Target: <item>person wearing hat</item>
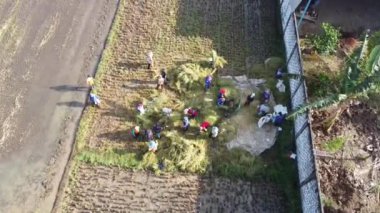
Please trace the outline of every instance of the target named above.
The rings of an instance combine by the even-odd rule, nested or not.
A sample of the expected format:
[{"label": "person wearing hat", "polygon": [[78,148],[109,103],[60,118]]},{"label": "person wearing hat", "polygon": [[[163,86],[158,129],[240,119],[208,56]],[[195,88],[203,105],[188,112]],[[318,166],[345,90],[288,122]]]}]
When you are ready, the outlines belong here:
[{"label": "person wearing hat", "polygon": [[194,109],[190,107],[188,109],[187,107],[184,111],[184,114],[190,118],[191,119],[195,119],[198,115],[199,114],[197,110],[198,109]]},{"label": "person wearing hat", "polygon": [[225,98],[227,93],[227,89],[223,88],[221,88],[218,93],[218,97],[217,98],[225,97],[223,98]]},{"label": "person wearing hat", "polygon": [[153,152],[153,153],[157,151],[158,146],[158,142],[154,140],[150,140],[148,143],[148,151]]},{"label": "person wearing hat", "polygon": [[90,103],[94,106],[100,107],[100,103],[101,103],[100,99],[96,94],[92,93],[89,94],[89,99]]},{"label": "person wearing hat", "polygon": [[183,123],[182,128],[185,132],[189,129],[190,125],[190,122],[188,117],[186,115],[183,119]]},{"label": "person wearing hat", "polygon": [[150,50],[147,54],[147,66],[148,64],[147,68],[150,70],[152,68],[153,64],[153,52],[151,51]]},{"label": "person wearing hat", "polygon": [[255,98],[255,94],[253,91],[251,94],[247,96],[246,101],[244,105],[244,106],[248,106],[252,103],[250,102],[253,102]]},{"label": "person wearing hat", "polygon": [[140,135],[140,127],[139,126],[135,126],[131,131],[131,135],[136,139],[138,139]]},{"label": "person wearing hat", "polygon": [[271,93],[269,89],[265,89],[265,90],[262,95],[263,101],[264,103],[268,103],[269,102],[271,97]]},{"label": "person wearing hat", "polygon": [[212,125],[207,121],[205,121],[201,123],[200,128],[200,132],[202,133],[203,132],[207,132],[208,128]]},{"label": "person wearing hat", "polygon": [[219,128],[217,126],[213,126],[211,129],[210,137],[214,139],[217,138],[217,137],[219,133]]},{"label": "person wearing hat", "polygon": [[207,77],[206,75],[205,82],[205,91],[207,91],[211,88],[212,82],[212,77],[213,76],[209,75]]}]

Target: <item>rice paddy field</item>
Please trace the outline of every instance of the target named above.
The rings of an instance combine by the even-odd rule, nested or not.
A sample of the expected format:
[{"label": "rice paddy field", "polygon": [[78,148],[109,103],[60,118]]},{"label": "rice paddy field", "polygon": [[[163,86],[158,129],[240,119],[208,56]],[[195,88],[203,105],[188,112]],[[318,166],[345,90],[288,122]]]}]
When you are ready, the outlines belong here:
[{"label": "rice paddy field", "polygon": [[[219,88],[228,88],[228,96],[240,101],[240,91],[227,80],[221,80],[220,75],[245,75],[251,78],[263,78],[267,80],[266,86],[274,90],[273,67],[263,64],[268,57],[282,57],[282,44],[277,32],[276,7],[275,2],[255,0],[251,1],[215,0],[163,0],[141,1],[121,0],[117,15],[98,69],[94,91],[102,100],[101,108],[86,107],[77,133],[75,150],[67,180],[56,208],[57,212],[160,212],[164,211],[179,212],[299,212],[296,164],[287,157],[293,146],[291,123],[286,123],[283,132],[278,135],[275,146],[259,156],[254,156],[242,149],[227,149],[226,143],[236,136],[236,124],[224,115],[232,109],[217,108],[214,100]],[[137,124],[142,128],[151,128],[158,121],[166,127],[158,141],[157,153],[148,152],[147,143],[139,141],[131,136],[131,131]],[[191,127],[185,134],[181,129],[183,110],[187,107],[195,107],[201,110],[198,118],[191,120]],[[198,126],[204,119],[221,128],[219,138],[212,140],[206,134],[199,134]],[[213,49],[228,62],[223,69],[213,70],[209,62]],[[169,82],[162,91],[156,89],[157,76],[163,68],[168,70]],[[214,85],[210,91],[204,92],[203,86],[204,76],[214,72]],[[153,70],[147,70],[146,55],[150,50],[154,53]],[[274,92],[274,98],[286,106],[288,96]],[[135,107],[139,103],[144,103],[147,112],[143,115],[137,115]],[[164,106],[173,109],[173,114],[169,118],[162,115],[161,110]],[[255,106],[244,110],[255,112]],[[232,111],[239,108],[237,100]]]}]

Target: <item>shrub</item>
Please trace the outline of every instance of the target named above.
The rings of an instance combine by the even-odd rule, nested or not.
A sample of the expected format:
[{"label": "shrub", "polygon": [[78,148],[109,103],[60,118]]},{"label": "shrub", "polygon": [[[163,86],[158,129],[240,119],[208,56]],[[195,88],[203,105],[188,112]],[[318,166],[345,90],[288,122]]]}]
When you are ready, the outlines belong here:
[{"label": "shrub", "polygon": [[313,74],[309,76],[308,77],[308,81],[307,81],[309,89],[310,96],[315,97],[325,97],[325,96],[334,92],[335,79],[330,75],[328,75],[324,73],[320,73],[316,74]]},{"label": "shrub", "polygon": [[337,29],[330,24],[326,23],[322,23],[322,27],[323,33],[320,35],[313,36],[311,39],[311,42],[314,47],[318,53],[329,54],[331,54],[335,52],[337,48],[339,43],[339,39],[341,35],[338,29]]},{"label": "shrub", "polygon": [[334,153],[342,149],[346,141],[347,140],[343,137],[338,137],[326,142],[323,146],[324,149],[329,152]]},{"label": "shrub", "polygon": [[370,37],[368,41],[368,52],[371,52],[375,46],[379,45],[380,43],[380,31],[376,31],[378,32],[373,33]]}]

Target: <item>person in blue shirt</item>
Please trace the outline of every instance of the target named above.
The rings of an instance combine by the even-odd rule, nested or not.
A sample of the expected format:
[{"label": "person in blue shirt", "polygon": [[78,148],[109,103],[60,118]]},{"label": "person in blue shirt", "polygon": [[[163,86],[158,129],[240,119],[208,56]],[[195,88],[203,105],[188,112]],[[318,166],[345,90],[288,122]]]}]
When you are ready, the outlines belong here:
[{"label": "person in blue shirt", "polygon": [[278,68],[276,71],[275,76],[276,79],[282,79],[284,74],[283,73],[282,68]]},{"label": "person in blue shirt", "polygon": [[210,89],[212,84],[212,77],[213,76],[209,75],[205,78],[205,91],[206,91]]},{"label": "person in blue shirt", "polygon": [[90,103],[95,106],[100,107],[100,102],[101,102],[99,98],[96,94],[90,93],[89,98]]},{"label": "person in blue shirt", "polygon": [[219,97],[217,100],[217,106],[223,106],[225,103],[226,99],[222,96],[223,97]]},{"label": "person in blue shirt", "polygon": [[266,89],[263,94],[262,96],[263,100],[264,103],[268,103],[270,99],[271,95],[271,94],[269,89]]},{"label": "person in blue shirt", "polygon": [[283,115],[280,111],[278,114],[274,116],[273,120],[273,124],[281,131],[282,129],[281,127],[282,125],[285,121],[285,115]]},{"label": "person in blue shirt", "polygon": [[160,139],[160,135],[163,129],[163,127],[158,123],[157,123],[153,126],[152,130],[158,139],[159,137]]}]

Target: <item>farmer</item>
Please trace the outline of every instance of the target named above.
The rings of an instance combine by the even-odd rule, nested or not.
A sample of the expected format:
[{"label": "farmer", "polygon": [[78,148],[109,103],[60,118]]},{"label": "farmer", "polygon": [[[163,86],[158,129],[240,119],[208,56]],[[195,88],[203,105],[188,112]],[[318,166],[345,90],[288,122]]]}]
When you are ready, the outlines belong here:
[{"label": "farmer", "polygon": [[153,152],[153,153],[157,151],[158,146],[158,142],[154,140],[150,140],[148,143],[148,151]]},{"label": "farmer", "polygon": [[263,100],[264,103],[268,103],[270,99],[271,95],[270,90],[269,89],[265,89],[265,91],[264,91],[262,96]]},{"label": "farmer", "polygon": [[223,88],[221,88],[218,93],[218,98],[223,97],[225,98],[226,97],[227,89]]},{"label": "farmer", "polygon": [[253,102],[255,98],[255,94],[253,91],[251,94],[247,96],[246,101],[244,105],[244,106],[248,106],[252,103],[250,102]]},{"label": "farmer", "polygon": [[89,94],[89,99],[90,103],[94,106],[100,107],[100,102],[101,102],[98,96],[92,93]]},{"label": "farmer", "polygon": [[141,115],[142,115],[146,112],[145,111],[143,103],[139,103],[136,108],[137,112]]},{"label": "farmer", "polygon": [[87,75],[87,77],[86,82],[88,86],[92,89],[94,85],[94,78],[89,75]]},{"label": "farmer", "polygon": [[225,104],[226,100],[224,96],[220,96],[222,97],[218,97],[217,102],[217,106],[223,106]]},{"label": "farmer", "polygon": [[191,119],[193,119],[197,117],[199,113],[198,112],[197,110],[189,107],[190,108],[186,108],[184,111],[185,116],[186,115]]},{"label": "farmer", "polygon": [[154,134],[155,134],[157,138],[160,138],[161,132],[162,132],[164,128],[158,123],[157,123],[153,126],[152,130]]},{"label": "farmer", "polygon": [[145,137],[147,141],[150,141],[154,139],[153,133],[151,129],[147,129],[146,131],[145,129]]},{"label": "farmer", "polygon": [[278,130],[281,131],[282,131],[282,128],[281,127],[285,120],[285,115],[283,115],[280,111],[278,114],[274,116],[273,120],[273,124],[277,127],[278,127]]},{"label": "farmer", "polygon": [[269,107],[267,104],[260,104],[258,107],[258,115],[260,116],[264,116],[268,113],[269,113],[270,108]]},{"label": "farmer", "polygon": [[188,130],[190,126],[190,122],[188,117],[186,115],[183,119],[183,123],[182,128],[185,132],[186,131]]},{"label": "farmer", "polygon": [[214,139],[218,136],[219,130],[219,129],[217,126],[213,126],[211,130],[210,137]]},{"label": "farmer", "polygon": [[140,127],[139,126],[135,126],[131,131],[131,135],[136,139],[138,139],[140,135]]},{"label": "farmer", "polygon": [[161,75],[160,73],[161,76],[164,80],[164,84],[167,84],[168,81],[167,76],[167,72],[166,68],[163,68],[161,71]]},{"label": "farmer", "polygon": [[213,76],[209,75],[205,78],[205,91],[209,90],[211,87],[212,81],[212,77]]},{"label": "farmer", "polygon": [[208,128],[212,125],[207,121],[205,121],[201,123],[200,128],[200,133],[205,132],[207,132]]},{"label": "farmer", "polygon": [[283,73],[283,72],[281,67],[277,69],[275,74],[275,78],[278,79],[282,79],[284,74]]},{"label": "farmer", "polygon": [[172,110],[172,109],[164,107],[163,109],[162,107],[162,110],[163,114],[167,117],[171,117],[173,111]]},{"label": "farmer", "polygon": [[163,86],[165,82],[165,80],[162,76],[161,74],[158,78],[157,83],[157,88],[158,90],[162,90],[163,88]]},{"label": "farmer", "polygon": [[153,64],[153,52],[151,51],[150,50],[147,54],[147,61],[148,67],[146,67],[150,70],[152,68]]}]

